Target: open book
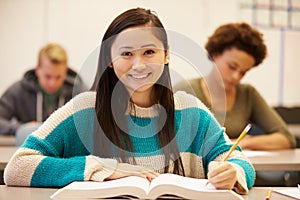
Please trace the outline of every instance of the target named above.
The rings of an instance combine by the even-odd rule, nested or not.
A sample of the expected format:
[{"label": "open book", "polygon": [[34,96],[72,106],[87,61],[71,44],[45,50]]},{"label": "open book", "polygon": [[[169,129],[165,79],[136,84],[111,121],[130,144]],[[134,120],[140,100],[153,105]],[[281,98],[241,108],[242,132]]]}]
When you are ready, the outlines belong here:
[{"label": "open book", "polygon": [[121,198],[131,198],[150,199],[163,198],[174,199],[178,198],[191,199],[210,199],[219,200],[223,199],[230,200],[242,200],[243,198],[238,194],[230,190],[217,190],[209,183],[206,187],[207,179],[202,179],[190,178],[172,174],[162,174],[150,182],[146,179],[134,176],[103,182],[94,182],[90,181],[86,182],[74,182],[56,191],[51,197],[53,199],[85,199],[108,198],[118,197]]}]

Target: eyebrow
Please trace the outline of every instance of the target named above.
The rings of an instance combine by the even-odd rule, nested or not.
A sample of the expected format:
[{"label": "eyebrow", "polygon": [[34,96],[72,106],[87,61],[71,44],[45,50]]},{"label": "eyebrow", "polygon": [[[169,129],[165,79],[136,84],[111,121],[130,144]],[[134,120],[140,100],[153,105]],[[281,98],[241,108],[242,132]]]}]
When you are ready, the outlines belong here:
[{"label": "eyebrow", "polygon": [[[143,45],[139,48],[152,47],[156,47],[156,45],[154,44],[146,44],[144,45]],[[135,48],[128,46],[122,46],[118,49],[135,49]]]}]

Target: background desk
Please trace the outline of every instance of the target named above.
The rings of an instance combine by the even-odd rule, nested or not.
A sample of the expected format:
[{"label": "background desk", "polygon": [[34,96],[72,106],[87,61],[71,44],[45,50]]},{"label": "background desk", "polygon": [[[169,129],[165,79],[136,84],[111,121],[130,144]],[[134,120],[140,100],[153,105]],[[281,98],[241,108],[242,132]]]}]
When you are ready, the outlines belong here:
[{"label": "background desk", "polygon": [[[19,147],[11,146],[0,146],[0,185],[3,184],[4,184],[3,177],[3,175],[4,169],[8,162],[12,156],[16,151],[18,148]],[[0,200],[2,200],[1,197]]]},{"label": "background desk", "polygon": [[16,137],[14,136],[2,136],[1,134],[0,139],[0,146],[15,146],[16,142]]},{"label": "background desk", "polygon": [[[245,151],[245,154],[248,155],[247,152],[262,152],[262,153],[266,152],[265,156],[264,154],[263,154],[255,156],[256,157],[249,156],[249,158],[254,166],[256,171],[283,171],[281,170],[290,171],[300,171],[300,148],[296,148],[298,149],[281,150],[269,151]],[[11,157],[18,148],[19,147],[11,146],[0,146],[0,171],[4,169],[7,163]]]},{"label": "background desk", "polygon": [[[298,149],[284,150],[268,151],[264,151],[268,153],[266,155],[262,155],[253,157],[249,157],[256,171],[300,171],[300,148],[296,148]],[[3,171],[6,165],[11,157],[18,148],[19,147],[11,146],[0,146],[0,172]],[[262,151],[255,151],[258,152],[264,152]]]},{"label": "background desk", "polygon": [[[298,149],[285,150],[267,151],[256,151],[257,152],[266,152],[266,154],[253,157],[249,157],[256,171],[300,171],[300,148],[296,148]],[[246,150],[244,154],[248,155]],[[255,151],[249,151],[247,152],[254,152],[255,154]]]},{"label": "background desk", "polygon": [[0,171],[3,171],[6,165],[12,156],[16,151],[18,148],[19,147],[11,146],[0,146]]},{"label": "background desk", "polygon": [[300,138],[300,124],[287,124],[289,130],[294,134],[296,138]]},{"label": "background desk", "polygon": [[[300,124],[287,124],[288,128],[291,132],[291,133],[295,135],[297,144],[297,147],[300,148]],[[298,118],[299,120],[299,115]]]},{"label": "background desk", "polygon": [[[0,185],[0,199],[3,200],[17,199],[28,200],[43,200],[50,199],[50,196],[58,189],[41,188],[19,187],[8,187],[4,185]],[[255,187],[250,190],[250,191],[248,195],[243,195],[244,200],[264,200],[266,196],[268,188],[269,187]],[[287,197],[277,193],[273,192],[271,198],[271,200],[291,200],[294,198]],[[281,188],[282,189],[288,189],[286,188]],[[280,188],[276,188],[276,189],[280,189]]]}]

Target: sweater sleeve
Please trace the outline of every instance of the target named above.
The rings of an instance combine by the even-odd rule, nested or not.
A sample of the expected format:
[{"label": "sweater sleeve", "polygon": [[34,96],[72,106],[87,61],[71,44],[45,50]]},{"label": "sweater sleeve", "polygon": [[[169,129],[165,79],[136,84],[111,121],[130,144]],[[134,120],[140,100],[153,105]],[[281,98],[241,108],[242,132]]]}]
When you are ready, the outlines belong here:
[{"label": "sweater sleeve", "polygon": [[248,89],[252,100],[251,109],[252,111],[250,120],[263,130],[266,133],[270,133],[279,132],[288,138],[292,148],[296,148],[296,140],[292,133],[287,128],[286,124],[283,120],[274,109],[270,107],[260,94],[259,94],[255,88],[249,85],[248,84]]},{"label": "sweater sleeve", "polygon": [[[208,164],[212,161],[223,161],[232,145],[228,137],[223,128],[222,128],[217,124],[216,120],[212,117],[211,119],[207,121],[209,125],[206,131],[205,144],[204,148],[207,149],[204,156],[204,166],[208,172]],[[254,167],[252,165],[249,159],[242,153],[240,148],[238,146],[231,154],[229,159],[226,161],[232,163],[233,167],[237,170],[237,181],[234,188],[235,191],[240,194],[247,194],[249,189],[254,185],[255,175]],[[208,116],[212,116],[209,113]]]},{"label": "sweater sleeve", "polygon": [[[52,114],[39,129],[32,133],[25,142],[12,157],[5,169],[4,176],[4,180],[7,185],[42,187],[60,187],[74,181],[85,181],[89,180],[102,181],[113,173],[117,165],[117,161],[112,159],[101,159],[91,155],[89,150],[82,140],[79,133],[80,130],[85,130],[86,135],[91,132],[90,126],[84,126],[82,129],[78,123],[82,122],[83,125],[90,125],[94,115],[89,115],[89,111],[93,111],[93,96],[88,93],[80,95]],[[79,117],[79,121],[75,120],[76,113]]]},{"label": "sweater sleeve", "polygon": [[[223,161],[232,145],[229,138],[225,132],[223,128],[218,125],[214,118],[211,118],[208,128],[206,131],[205,142],[205,148],[207,148],[207,153],[204,158],[206,165],[207,170],[208,164],[212,161]],[[255,175],[254,167],[252,165],[249,159],[242,153],[240,148],[238,146],[231,154],[229,159],[226,161],[232,163],[233,167],[237,170],[237,181],[234,188],[235,191],[240,194],[247,194],[249,189],[254,185]],[[208,144],[215,144],[213,145],[206,145]]]},{"label": "sweater sleeve", "polygon": [[[194,97],[183,92],[177,92],[175,95],[175,103],[176,107],[181,109],[182,116],[181,118],[190,121],[184,124],[190,123],[194,125],[190,127],[190,133],[193,133],[196,129],[197,133],[192,135],[192,141],[191,147],[195,149],[190,151],[193,152],[198,156],[202,158],[203,167],[206,175],[208,171],[208,166],[211,161],[223,161],[226,156],[232,145],[231,141],[226,133],[224,128],[222,128],[213,115],[205,105],[198,99]],[[236,148],[231,154],[227,161],[231,163],[237,172],[237,181],[234,188],[237,193],[244,194],[248,193],[248,190],[253,186],[255,178],[255,173],[254,168],[251,163],[249,159],[242,153],[240,147],[236,147]],[[180,139],[180,141],[187,140],[188,136],[185,134],[180,134],[185,137]],[[184,126],[188,131],[187,126]]]},{"label": "sweater sleeve", "polygon": [[17,98],[12,90],[13,89],[15,89],[12,86],[10,89],[9,87],[0,99],[0,135],[14,135],[17,129],[20,125],[18,122],[14,123],[13,124],[11,120],[16,114],[15,110],[16,106],[14,104],[15,100],[13,99]]},{"label": "sweater sleeve", "polygon": [[44,187],[62,187],[74,181],[86,181],[90,180],[97,181],[102,181],[113,173],[117,164],[117,160],[110,159],[102,162],[96,157],[91,155],[87,156],[80,156],[69,158],[58,158],[41,154],[41,153],[36,150],[24,148],[20,148],[11,159],[6,168],[4,174],[4,181],[6,185],[13,186],[21,186]]}]

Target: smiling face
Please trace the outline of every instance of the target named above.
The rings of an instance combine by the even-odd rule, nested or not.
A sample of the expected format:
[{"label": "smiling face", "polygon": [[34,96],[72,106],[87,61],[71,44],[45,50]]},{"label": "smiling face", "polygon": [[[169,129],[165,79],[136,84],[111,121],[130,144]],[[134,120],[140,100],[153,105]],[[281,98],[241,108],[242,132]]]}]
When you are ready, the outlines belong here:
[{"label": "smiling face", "polygon": [[222,77],[225,90],[230,90],[236,87],[244,76],[254,65],[255,60],[254,59],[251,55],[247,54],[245,51],[239,50],[236,48],[230,48],[232,49],[225,50],[222,54],[214,56],[213,60],[218,70]]},{"label": "smiling face", "polygon": [[116,38],[112,45],[111,50],[112,63],[110,67],[113,68],[116,75],[120,81],[124,84],[128,91],[134,95],[138,95],[142,94],[145,98],[150,97],[151,92],[154,85],[161,76],[164,69],[164,65],[168,63],[168,52],[164,50],[163,43],[153,34],[154,28],[144,27],[137,27],[133,28],[129,28],[121,32]]}]

